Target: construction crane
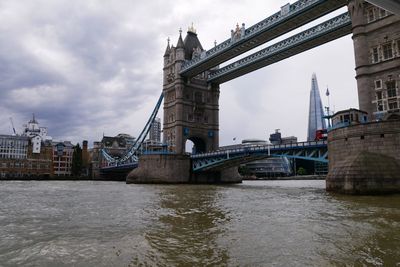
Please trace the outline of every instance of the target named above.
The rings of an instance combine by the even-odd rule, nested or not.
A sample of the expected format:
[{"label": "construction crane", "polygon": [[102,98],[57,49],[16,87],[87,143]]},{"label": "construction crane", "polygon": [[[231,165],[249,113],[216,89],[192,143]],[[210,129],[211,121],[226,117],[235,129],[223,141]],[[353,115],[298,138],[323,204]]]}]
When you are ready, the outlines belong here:
[{"label": "construction crane", "polygon": [[16,135],[17,135],[14,125],[12,117],[8,118],[10,119],[11,125],[15,136]]}]

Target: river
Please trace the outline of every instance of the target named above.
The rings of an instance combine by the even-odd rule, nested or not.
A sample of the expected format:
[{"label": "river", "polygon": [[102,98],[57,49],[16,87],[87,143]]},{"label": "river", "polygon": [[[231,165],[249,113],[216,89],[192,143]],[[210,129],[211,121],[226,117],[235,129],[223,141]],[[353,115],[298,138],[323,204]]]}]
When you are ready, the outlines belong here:
[{"label": "river", "polygon": [[82,181],[0,181],[0,266],[206,266],[400,266],[400,195],[382,196],[345,196],[326,193],[324,189],[325,181],[246,181],[242,184],[232,185],[129,185],[120,182]]}]

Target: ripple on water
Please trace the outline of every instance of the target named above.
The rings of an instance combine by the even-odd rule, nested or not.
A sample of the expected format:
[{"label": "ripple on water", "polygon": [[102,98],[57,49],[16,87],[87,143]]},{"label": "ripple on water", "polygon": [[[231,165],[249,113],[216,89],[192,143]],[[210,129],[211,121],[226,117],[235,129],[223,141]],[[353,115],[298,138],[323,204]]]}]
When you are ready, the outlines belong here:
[{"label": "ripple on water", "polygon": [[49,182],[41,181],[21,182],[1,182],[0,187],[0,262],[5,266],[204,266],[338,266],[349,265],[400,266],[400,237],[399,233],[400,219],[400,196],[374,197],[352,197],[327,194],[324,190],[325,181],[252,181],[237,185],[222,186],[208,185],[127,185],[123,183],[101,182]]}]

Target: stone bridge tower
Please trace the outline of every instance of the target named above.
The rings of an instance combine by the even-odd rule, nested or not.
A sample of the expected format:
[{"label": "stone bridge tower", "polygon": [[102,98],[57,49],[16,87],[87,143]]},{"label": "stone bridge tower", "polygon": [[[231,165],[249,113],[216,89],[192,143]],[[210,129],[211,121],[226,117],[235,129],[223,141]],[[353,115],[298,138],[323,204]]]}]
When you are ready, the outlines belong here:
[{"label": "stone bridge tower", "polygon": [[356,68],[356,75],[360,110],[368,111],[369,121],[400,118],[400,93],[399,89],[400,79],[400,16],[392,14],[369,3],[363,0],[350,0],[348,6],[351,17]]},{"label": "stone bridge tower", "polygon": [[163,140],[168,146],[170,151],[180,154],[185,154],[185,149],[186,141],[191,140],[194,144],[194,148],[196,152],[205,152],[215,150],[219,147],[219,121],[218,117],[219,107],[219,85],[211,85],[207,83],[207,72],[203,73],[191,78],[186,78],[179,75],[181,68],[185,61],[201,56],[204,51],[193,26],[188,29],[187,35],[183,41],[182,36],[182,32],[180,29],[180,35],[176,47],[172,46],[168,43],[164,56],[163,80],[164,106]]}]

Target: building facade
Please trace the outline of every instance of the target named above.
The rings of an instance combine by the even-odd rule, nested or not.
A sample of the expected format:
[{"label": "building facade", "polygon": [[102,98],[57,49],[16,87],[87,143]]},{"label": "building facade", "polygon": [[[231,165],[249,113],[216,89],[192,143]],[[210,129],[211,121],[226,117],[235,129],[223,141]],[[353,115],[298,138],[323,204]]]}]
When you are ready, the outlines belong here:
[{"label": "building facade", "polygon": [[53,142],[52,145],[52,152],[53,162],[54,176],[71,176],[71,175],[74,147],[70,141],[66,141],[62,142]]},{"label": "building facade", "polygon": [[325,119],[324,118],[323,107],[321,99],[318,85],[317,78],[315,73],[313,73],[312,78],[310,94],[309,113],[308,122],[308,126],[307,141],[315,141],[317,129],[318,130],[326,129]]},{"label": "building facade", "polygon": [[[249,175],[253,175],[257,177],[277,177],[288,176],[291,174],[291,170],[290,163],[288,159],[284,157],[280,157],[276,158],[272,157],[261,160],[258,160],[247,163],[243,165],[248,173]],[[247,139],[242,141],[242,146],[262,145],[266,145],[268,143],[264,140],[254,139]]]},{"label": "building facade", "polygon": [[392,14],[362,0],[353,0],[349,1],[348,8],[352,18],[352,22],[353,40],[355,53],[356,73],[360,109],[367,112],[369,121],[390,119],[395,118],[400,118],[400,96],[399,92],[400,74],[400,17]]},{"label": "building facade", "polygon": [[149,139],[154,142],[159,143],[161,142],[161,133],[162,129],[161,126],[161,122],[160,118],[155,118],[155,119],[151,125],[149,135]]}]

